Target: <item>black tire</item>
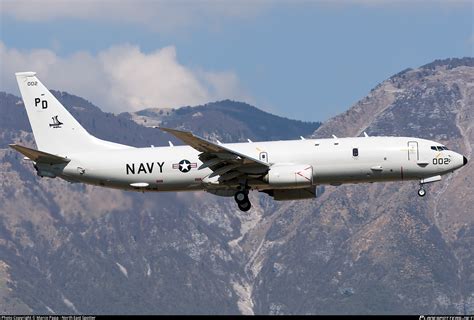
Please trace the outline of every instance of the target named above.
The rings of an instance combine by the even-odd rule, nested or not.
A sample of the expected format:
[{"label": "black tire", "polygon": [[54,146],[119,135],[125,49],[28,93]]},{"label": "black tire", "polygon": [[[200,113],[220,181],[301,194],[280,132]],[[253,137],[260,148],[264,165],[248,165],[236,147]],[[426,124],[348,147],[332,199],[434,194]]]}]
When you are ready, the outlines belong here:
[{"label": "black tire", "polygon": [[239,204],[243,203],[248,202],[248,198],[247,194],[243,191],[237,191],[234,196],[235,201]]},{"label": "black tire", "polygon": [[238,206],[241,211],[246,212],[250,210],[251,206],[251,205],[250,201],[246,201],[248,202],[239,203]]},{"label": "black tire", "polygon": [[418,191],[418,195],[421,197],[424,197],[426,194],[426,190],[422,188],[421,187]]}]

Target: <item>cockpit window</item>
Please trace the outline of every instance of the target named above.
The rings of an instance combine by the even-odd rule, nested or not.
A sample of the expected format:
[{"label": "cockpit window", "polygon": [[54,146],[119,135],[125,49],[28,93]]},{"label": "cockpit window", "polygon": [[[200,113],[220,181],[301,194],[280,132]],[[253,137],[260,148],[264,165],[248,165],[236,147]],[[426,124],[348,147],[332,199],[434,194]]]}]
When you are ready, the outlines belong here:
[{"label": "cockpit window", "polygon": [[448,150],[449,150],[447,147],[443,146],[431,146],[431,150],[439,151]]}]

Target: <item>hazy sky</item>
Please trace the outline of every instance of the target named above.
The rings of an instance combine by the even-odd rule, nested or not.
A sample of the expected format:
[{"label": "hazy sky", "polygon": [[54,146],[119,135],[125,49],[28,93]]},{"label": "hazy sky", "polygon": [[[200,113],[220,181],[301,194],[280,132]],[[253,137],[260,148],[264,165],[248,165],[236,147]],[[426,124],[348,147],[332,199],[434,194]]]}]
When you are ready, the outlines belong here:
[{"label": "hazy sky", "polygon": [[108,1],[73,0],[68,1],[50,0],[44,1],[0,0],[1,24],[0,55],[0,90],[19,95],[14,76],[15,71],[36,71],[47,87],[66,91],[84,97],[109,112],[135,111],[147,107],[174,107],[199,104],[227,98],[249,102],[260,108],[282,116],[304,120],[324,120],[347,109],[384,79],[408,67],[417,67],[439,58],[474,56],[474,1],[384,1],[366,0],[302,1],[171,1],[134,0]]}]

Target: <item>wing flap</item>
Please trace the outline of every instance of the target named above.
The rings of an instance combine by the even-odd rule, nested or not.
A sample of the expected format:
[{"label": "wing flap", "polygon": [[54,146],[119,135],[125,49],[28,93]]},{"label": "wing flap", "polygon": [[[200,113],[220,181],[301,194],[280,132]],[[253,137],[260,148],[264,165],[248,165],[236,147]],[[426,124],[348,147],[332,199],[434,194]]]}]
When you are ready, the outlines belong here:
[{"label": "wing flap", "polygon": [[44,163],[53,165],[54,164],[61,164],[70,162],[70,159],[55,155],[37,150],[28,148],[23,146],[14,144],[8,145],[13,149],[17,151],[33,161],[40,163]]},{"label": "wing flap", "polygon": [[221,144],[216,144],[212,142],[208,141],[189,132],[173,129],[160,127],[160,129],[173,135],[201,153],[198,158],[204,163],[199,168],[199,170],[207,168],[213,171],[207,178],[212,178],[216,176],[220,176],[218,180],[222,182],[231,180],[241,176],[247,176],[252,173],[247,172],[247,168],[252,169],[251,171],[256,171],[258,175],[266,173],[270,165],[267,163],[226,147]]}]

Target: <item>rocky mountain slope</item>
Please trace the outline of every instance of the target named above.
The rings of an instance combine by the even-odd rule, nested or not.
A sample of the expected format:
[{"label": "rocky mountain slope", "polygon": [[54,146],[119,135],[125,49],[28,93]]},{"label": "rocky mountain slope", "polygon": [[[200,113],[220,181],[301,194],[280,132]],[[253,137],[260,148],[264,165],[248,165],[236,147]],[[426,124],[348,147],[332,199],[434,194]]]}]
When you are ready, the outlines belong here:
[{"label": "rocky mountain slope", "polygon": [[[474,313],[474,224],[472,186],[474,180],[472,163],[428,188],[428,195],[421,200],[416,194],[417,182],[319,187],[320,197],[316,200],[276,203],[265,195],[251,194],[254,207],[249,213],[239,212],[232,200],[201,193],[142,194],[67,183],[57,179],[39,179],[30,165],[6,145],[13,142],[34,145],[24,109],[18,97],[2,93],[0,99],[0,176],[0,309],[2,313],[206,313],[316,314],[344,313]],[[346,112],[326,122],[314,132],[314,136],[355,136],[365,131],[371,135],[410,135],[437,140],[472,159],[474,98],[474,58],[440,60],[413,70],[406,70],[381,83],[367,96]],[[169,137],[158,130],[144,127],[157,124],[190,129],[209,138],[224,141],[282,139],[311,133],[319,125],[292,122],[228,101],[198,107],[164,111],[151,110],[116,116],[104,113],[86,101],[65,93],[55,93],[86,128],[101,138],[140,146],[166,144]],[[270,125],[278,121],[278,131]]]},{"label": "rocky mountain slope", "polygon": [[224,100],[199,106],[191,107],[185,107],[177,109],[147,109],[131,114],[125,113],[120,115],[129,118],[140,124],[147,126],[161,126],[173,128],[183,128],[210,139],[217,138],[223,141],[245,141],[249,139],[256,141],[269,140],[282,140],[297,139],[300,135],[305,136],[311,135],[320,125],[320,123],[298,121],[284,118],[265,112],[245,103]]},{"label": "rocky mountain slope", "polygon": [[[474,313],[474,199],[472,195],[474,179],[472,160],[464,169],[444,177],[443,181],[429,186],[427,198],[419,198],[416,194],[417,182],[327,187],[319,200],[284,204],[273,214],[264,218],[267,228],[255,232],[256,257],[249,266],[255,273],[253,296],[257,313]],[[343,136],[359,136],[364,130],[370,135],[415,136],[439,141],[471,158],[474,139],[474,58],[461,59],[438,61],[414,70],[407,70],[388,79],[372,90],[370,94],[346,112],[328,121],[315,132],[314,137]]]}]

